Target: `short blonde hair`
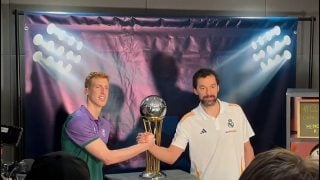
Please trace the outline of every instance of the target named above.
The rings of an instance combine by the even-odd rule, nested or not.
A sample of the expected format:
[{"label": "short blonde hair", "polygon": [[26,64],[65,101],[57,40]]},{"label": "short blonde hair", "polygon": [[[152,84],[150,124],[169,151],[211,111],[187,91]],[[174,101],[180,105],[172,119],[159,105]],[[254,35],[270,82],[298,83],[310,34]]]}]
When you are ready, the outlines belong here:
[{"label": "short blonde hair", "polygon": [[91,80],[94,78],[104,78],[108,80],[109,80],[109,76],[105,73],[101,72],[92,72],[86,77],[85,82],[85,88],[88,88],[91,84]]}]

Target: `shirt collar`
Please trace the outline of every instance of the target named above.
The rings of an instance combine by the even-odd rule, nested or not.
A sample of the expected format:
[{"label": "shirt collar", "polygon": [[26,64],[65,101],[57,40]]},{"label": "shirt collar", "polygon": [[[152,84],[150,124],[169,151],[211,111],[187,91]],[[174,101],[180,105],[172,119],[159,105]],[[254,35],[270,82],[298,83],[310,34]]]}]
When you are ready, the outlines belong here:
[{"label": "shirt collar", "polygon": [[[197,110],[202,118],[203,119],[215,119],[215,118],[207,114],[203,108],[201,104],[201,101],[198,106]],[[222,114],[224,112],[226,104],[225,102],[221,101],[218,99],[217,100],[218,104],[219,102],[220,107],[220,111],[218,115],[218,116]]]},{"label": "shirt collar", "polygon": [[89,116],[90,120],[94,121],[97,120],[100,122],[102,121],[100,121],[101,119],[100,114],[98,118],[99,119],[95,119],[89,111],[86,106],[82,105],[81,104],[80,111],[81,111],[85,113]]}]

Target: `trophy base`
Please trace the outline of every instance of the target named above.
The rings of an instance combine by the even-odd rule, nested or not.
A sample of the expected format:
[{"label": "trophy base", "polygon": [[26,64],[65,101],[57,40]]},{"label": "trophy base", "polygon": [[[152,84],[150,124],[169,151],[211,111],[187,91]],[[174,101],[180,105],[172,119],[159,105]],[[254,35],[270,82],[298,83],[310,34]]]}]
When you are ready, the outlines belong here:
[{"label": "trophy base", "polygon": [[166,178],[166,174],[162,172],[161,171],[155,174],[154,173],[143,171],[145,172],[142,172],[139,176],[143,178],[148,179],[156,180]]}]

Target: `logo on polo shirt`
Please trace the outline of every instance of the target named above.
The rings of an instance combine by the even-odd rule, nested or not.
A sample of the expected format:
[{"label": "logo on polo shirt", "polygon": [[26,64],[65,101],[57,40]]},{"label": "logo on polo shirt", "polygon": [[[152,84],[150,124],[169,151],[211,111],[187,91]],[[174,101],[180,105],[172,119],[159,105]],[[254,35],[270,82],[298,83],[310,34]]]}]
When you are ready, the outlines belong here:
[{"label": "logo on polo shirt", "polygon": [[204,129],[201,129],[203,130],[199,133],[202,134],[206,133],[208,132]]},{"label": "logo on polo shirt", "polygon": [[229,128],[233,128],[234,127],[234,123],[232,119],[228,119],[228,126]]},{"label": "logo on polo shirt", "polygon": [[227,125],[229,129],[224,132],[226,133],[237,132],[236,128],[235,130],[234,127],[235,125],[233,120],[232,119],[228,119],[228,121]]}]

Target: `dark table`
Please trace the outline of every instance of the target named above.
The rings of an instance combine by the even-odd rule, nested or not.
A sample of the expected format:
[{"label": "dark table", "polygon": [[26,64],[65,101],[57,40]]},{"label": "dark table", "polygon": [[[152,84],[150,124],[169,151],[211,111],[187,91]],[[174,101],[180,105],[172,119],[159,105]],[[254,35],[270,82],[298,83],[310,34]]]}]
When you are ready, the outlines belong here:
[{"label": "dark table", "polygon": [[[181,170],[164,170],[160,172],[162,172],[166,174],[166,177],[164,178],[160,178],[158,179],[173,180],[196,180],[197,178],[189,173]],[[106,174],[104,175],[106,179],[113,180],[141,180],[152,179],[150,178],[143,178],[139,176],[142,172],[131,172],[133,173],[129,173],[111,174]]]}]

